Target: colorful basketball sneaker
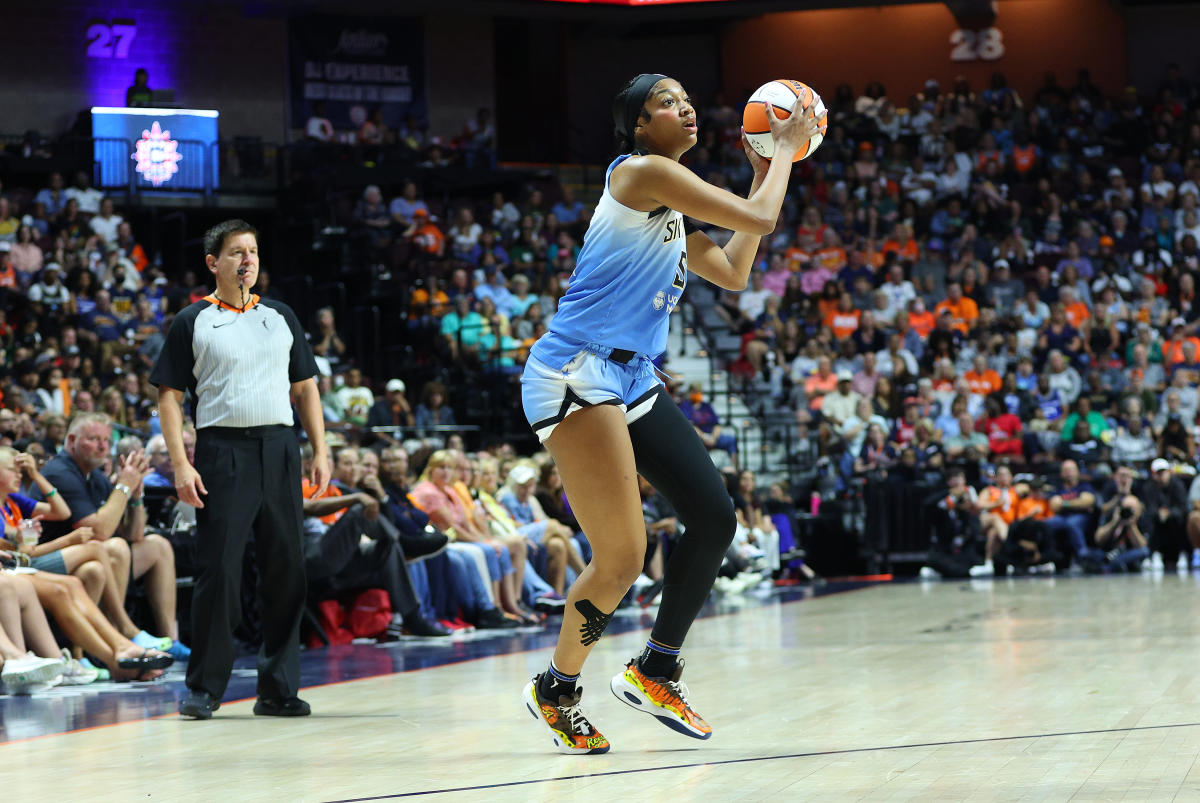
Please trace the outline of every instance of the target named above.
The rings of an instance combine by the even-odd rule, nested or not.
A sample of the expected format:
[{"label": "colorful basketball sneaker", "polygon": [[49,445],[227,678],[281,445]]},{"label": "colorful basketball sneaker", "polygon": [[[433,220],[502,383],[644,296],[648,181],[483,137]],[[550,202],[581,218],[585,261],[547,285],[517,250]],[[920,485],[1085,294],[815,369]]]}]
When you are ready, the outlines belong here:
[{"label": "colorful basketball sneaker", "polygon": [[523,691],[523,699],[527,709],[535,719],[539,720],[550,730],[555,746],[560,753],[577,755],[584,754],[603,754],[609,751],[610,745],[606,738],[596,730],[587,719],[580,704],[582,689],[578,686],[574,695],[560,697],[556,704],[542,699],[538,691],[539,676],[535,676]]},{"label": "colorful basketball sneaker", "polygon": [[708,739],[712,734],[712,728],[693,710],[688,702],[688,688],[679,680],[685,663],[680,659],[671,678],[651,678],[642,673],[635,658],[627,664],[625,671],[613,677],[610,686],[614,695],[629,706],[653,715],[661,722],[677,732],[698,739]]}]

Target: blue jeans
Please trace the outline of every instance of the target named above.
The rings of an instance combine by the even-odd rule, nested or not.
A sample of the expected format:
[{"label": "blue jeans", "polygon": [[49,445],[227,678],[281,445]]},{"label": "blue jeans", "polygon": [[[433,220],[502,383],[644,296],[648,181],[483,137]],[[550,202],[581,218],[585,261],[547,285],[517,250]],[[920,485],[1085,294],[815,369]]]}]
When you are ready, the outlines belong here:
[{"label": "blue jeans", "polygon": [[485,543],[458,541],[459,543],[482,551],[488,566],[489,580],[499,580],[514,572],[510,555],[507,549],[503,548],[498,550]]},{"label": "blue jeans", "polygon": [[544,540],[546,527],[548,520],[538,521],[526,524],[522,524],[517,527],[517,532],[523,537],[537,546],[541,546]]},{"label": "blue jeans", "polygon": [[1149,549],[1143,547],[1123,550],[1106,564],[1105,571],[1131,571],[1136,567],[1144,560],[1149,557]]},{"label": "blue jeans", "polygon": [[539,597],[552,593],[554,589],[539,575],[532,565],[527,563],[525,571],[522,592],[523,601],[528,605],[533,605]]},{"label": "blue jeans", "polygon": [[[433,621],[437,619],[427,571],[425,565],[425,561],[419,561],[407,566],[413,587],[419,603],[419,612],[426,620]],[[439,555],[427,560],[434,560],[443,556]]]},{"label": "blue jeans", "polygon": [[456,605],[448,618],[456,617],[459,611],[472,616],[495,607],[491,600],[484,578],[480,575],[475,561],[466,555],[448,549],[446,554],[451,555],[451,565],[450,580]]},{"label": "blue jeans", "polygon": [[593,556],[590,544],[586,536],[581,532],[577,532],[573,537],[573,541],[574,547],[585,564],[591,562]]},{"label": "blue jeans", "polygon": [[448,549],[441,554],[409,566],[419,595],[418,575],[422,575],[428,587],[429,608],[422,601],[422,614],[431,619],[450,619],[459,616],[460,612],[469,615],[494,607],[475,561],[468,556],[452,549]]},{"label": "blue jeans", "polygon": [[1090,560],[1105,563],[1105,555],[1101,550],[1087,546],[1086,529],[1090,526],[1091,518],[1088,514],[1076,513],[1067,513],[1054,516],[1044,521],[1051,532],[1065,532],[1071,545],[1072,550],[1079,561]]}]

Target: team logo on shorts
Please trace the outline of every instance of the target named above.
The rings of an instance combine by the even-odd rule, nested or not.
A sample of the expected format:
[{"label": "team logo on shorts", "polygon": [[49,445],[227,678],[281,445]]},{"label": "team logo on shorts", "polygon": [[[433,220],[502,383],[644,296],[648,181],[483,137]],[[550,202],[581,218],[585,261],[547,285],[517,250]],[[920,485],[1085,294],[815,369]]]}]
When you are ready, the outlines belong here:
[{"label": "team logo on shorts", "polygon": [[655,310],[662,310],[666,303],[666,296],[663,291],[659,291],[656,295],[653,301],[653,306]]}]

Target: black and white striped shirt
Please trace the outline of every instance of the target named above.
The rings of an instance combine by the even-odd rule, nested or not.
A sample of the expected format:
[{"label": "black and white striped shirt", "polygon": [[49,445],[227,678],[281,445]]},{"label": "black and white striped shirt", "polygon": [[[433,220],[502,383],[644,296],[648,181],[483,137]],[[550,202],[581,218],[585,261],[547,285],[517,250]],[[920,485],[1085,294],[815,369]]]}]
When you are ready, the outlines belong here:
[{"label": "black and white striped shirt", "polygon": [[294,423],[289,393],[291,384],[316,376],[316,362],[294,312],[284,302],[252,296],[244,311],[220,301],[211,295],[183,309],[173,320],[150,380],[155,385],[189,392],[196,398],[195,413],[197,429],[214,426],[245,427]]}]

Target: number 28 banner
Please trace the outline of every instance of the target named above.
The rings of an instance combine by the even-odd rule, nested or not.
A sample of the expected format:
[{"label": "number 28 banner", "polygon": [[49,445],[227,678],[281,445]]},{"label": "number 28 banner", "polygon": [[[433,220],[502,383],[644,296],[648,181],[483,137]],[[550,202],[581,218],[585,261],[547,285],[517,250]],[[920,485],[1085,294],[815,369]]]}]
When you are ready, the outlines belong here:
[{"label": "number 28 banner", "polygon": [[324,102],[326,116],[337,129],[358,128],[376,107],[382,111],[385,123],[392,128],[399,127],[410,114],[420,121],[426,117],[424,46],[423,24],[418,18],[364,19],[323,15],[292,18],[290,23],[291,126],[302,128],[319,100]]}]

